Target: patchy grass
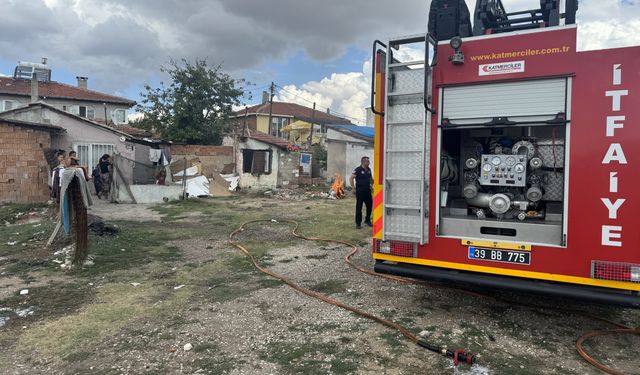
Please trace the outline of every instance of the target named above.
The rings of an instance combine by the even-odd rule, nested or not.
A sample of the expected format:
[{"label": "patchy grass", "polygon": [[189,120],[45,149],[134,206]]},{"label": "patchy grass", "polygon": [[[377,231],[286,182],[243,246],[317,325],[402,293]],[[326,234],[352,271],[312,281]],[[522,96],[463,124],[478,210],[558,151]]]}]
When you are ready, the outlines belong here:
[{"label": "patchy grass", "polygon": [[345,292],[347,289],[347,281],[343,280],[328,280],[313,285],[309,288],[324,295],[329,295],[341,293]]},{"label": "patchy grass", "polygon": [[328,254],[321,254],[319,255],[311,255],[305,256],[306,259],[317,260],[323,260],[327,258],[328,256]]},{"label": "patchy grass", "polygon": [[202,343],[195,345],[192,350],[196,353],[200,353],[205,352],[209,353],[212,352],[218,352],[220,349],[219,345],[215,343]]},{"label": "patchy grass", "polygon": [[56,283],[45,286],[30,288],[28,295],[21,295],[17,294],[9,298],[0,301],[0,307],[9,308],[13,310],[22,309],[32,309],[34,313],[22,318],[13,318],[9,320],[7,327],[19,326],[36,321],[58,317],[73,313],[92,300],[95,292],[92,288],[87,285],[74,283]]},{"label": "patchy grass", "polygon": [[228,356],[221,355],[218,352],[218,355],[210,357],[205,358],[201,358],[194,360],[192,366],[196,370],[204,370],[206,374],[215,375],[222,375],[228,373],[235,368],[240,366],[245,363],[245,361],[236,359]]},{"label": "patchy grass", "polygon": [[0,226],[0,257],[4,257],[16,255],[22,257],[20,254],[32,255],[34,249],[41,249],[54,229],[55,223],[44,219],[42,222],[35,224],[25,224],[6,226]]},{"label": "patchy grass", "polygon": [[89,240],[90,246],[89,253],[95,257],[95,265],[73,271],[77,276],[94,276],[138,267],[155,262],[170,262],[180,260],[181,254],[177,247],[165,245],[170,241],[206,235],[206,228],[174,226],[171,230],[157,224],[132,222],[117,222],[122,231],[114,236],[97,236],[91,235]]},{"label": "patchy grass", "polygon": [[40,213],[48,211],[52,207],[44,203],[29,203],[25,204],[0,204],[0,226],[6,222],[12,224],[24,217],[31,212],[36,212]]},{"label": "patchy grass", "polygon": [[158,291],[150,287],[134,287],[128,284],[109,284],[99,289],[94,303],[83,307],[75,314],[65,316],[31,328],[20,336],[17,342],[17,349],[24,354],[36,352],[46,356],[63,356],[71,354],[78,348],[90,348],[110,336],[118,332],[129,324],[134,319],[146,318],[161,319],[169,317],[182,308],[189,296],[189,292],[184,290],[175,291],[163,304],[152,304],[154,294]]},{"label": "patchy grass", "polygon": [[396,355],[402,352],[406,346],[406,339],[400,333],[394,332],[385,332],[381,334],[380,333],[379,337],[384,340],[392,353]]},{"label": "patchy grass", "polygon": [[[12,348],[12,354],[0,353],[0,362],[15,362],[16,358],[26,364],[37,358],[52,362],[52,366],[87,366],[88,355],[107,343],[113,350],[126,352],[146,343],[161,342],[163,346],[177,339],[176,331],[196,322],[187,311],[205,311],[203,304],[232,301],[262,289],[282,287],[283,283],[258,273],[248,259],[239,253],[218,251],[214,260],[196,264],[185,264],[181,250],[166,243],[193,238],[222,238],[248,220],[278,218],[292,218],[302,223],[306,236],[328,235],[365,244],[366,232],[343,228],[345,220],[351,221],[353,202],[333,202],[317,201],[278,205],[264,211],[265,199],[248,200],[235,198],[190,200],[155,207],[156,211],[167,216],[164,223],[116,222],[121,231],[117,235],[100,237],[90,234],[90,254],[95,256],[95,265],[66,272],[67,277],[78,281],[31,288],[28,296],[14,296],[0,303],[0,307],[34,306],[34,315],[24,319],[30,323],[27,329],[15,329],[11,324],[0,331],[0,346]],[[61,271],[58,264],[52,262],[51,251],[36,252],[52,232],[54,223],[44,220],[40,226],[26,224],[0,228],[0,238],[8,236],[32,251],[26,258],[16,247],[0,245],[0,256],[21,255],[11,264],[3,266],[2,276],[15,275],[41,280]],[[330,324],[313,327],[321,331],[336,330],[343,336],[334,343],[304,346],[289,356],[294,363],[290,373],[321,373],[348,374],[357,370],[357,353],[336,349],[352,340],[339,327]],[[295,246],[301,240],[291,237],[284,225],[264,223],[238,236],[242,243],[267,267],[279,249]],[[212,374],[224,374],[243,365],[243,360],[226,356],[216,343],[204,342],[194,347],[193,353],[203,353],[205,358],[196,359],[188,365]],[[347,282],[342,280],[315,284],[314,289],[326,294],[345,292]],[[141,322],[157,322],[164,330],[150,337],[132,327]],[[117,371],[98,364],[92,373],[109,373]],[[305,257],[310,260],[324,260],[328,254],[311,254]],[[288,358],[276,359],[274,363],[283,363]],[[173,288],[179,285],[186,285],[178,291]],[[12,370],[1,366],[0,372]],[[134,287],[131,282],[141,283]]]},{"label": "patchy grass", "polygon": [[283,343],[274,343],[270,351],[260,355],[261,359],[280,365],[285,374],[295,374],[318,375],[330,373],[335,374],[350,374],[358,370],[358,354],[348,349],[343,349],[341,345],[337,343],[328,343],[308,342],[299,344]]}]

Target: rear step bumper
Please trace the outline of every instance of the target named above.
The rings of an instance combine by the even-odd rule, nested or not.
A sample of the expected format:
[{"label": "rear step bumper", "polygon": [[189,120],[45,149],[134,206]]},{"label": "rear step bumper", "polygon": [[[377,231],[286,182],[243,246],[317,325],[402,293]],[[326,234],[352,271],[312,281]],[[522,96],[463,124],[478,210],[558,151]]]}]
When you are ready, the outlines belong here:
[{"label": "rear step bumper", "polygon": [[375,272],[418,279],[470,285],[521,292],[547,295],[606,304],[614,304],[627,307],[640,308],[640,293],[620,290],[551,282],[537,280],[486,274],[407,264],[399,264],[377,261],[374,267]]}]

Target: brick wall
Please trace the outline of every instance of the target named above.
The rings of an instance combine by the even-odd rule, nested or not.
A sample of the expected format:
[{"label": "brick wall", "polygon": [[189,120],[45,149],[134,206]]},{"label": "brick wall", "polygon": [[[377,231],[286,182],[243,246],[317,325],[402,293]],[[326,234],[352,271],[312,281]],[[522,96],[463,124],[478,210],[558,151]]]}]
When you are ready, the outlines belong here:
[{"label": "brick wall", "polygon": [[0,121],[0,203],[25,203],[46,202],[49,198],[48,180],[49,176],[49,167],[45,159],[44,150],[50,147],[51,141],[49,132],[11,124]]},{"label": "brick wall", "polygon": [[205,176],[212,177],[216,173],[226,172],[230,173],[233,172],[234,158],[232,146],[189,145],[171,145],[172,162],[185,158],[188,160],[198,158],[201,162],[203,166],[203,172]]}]

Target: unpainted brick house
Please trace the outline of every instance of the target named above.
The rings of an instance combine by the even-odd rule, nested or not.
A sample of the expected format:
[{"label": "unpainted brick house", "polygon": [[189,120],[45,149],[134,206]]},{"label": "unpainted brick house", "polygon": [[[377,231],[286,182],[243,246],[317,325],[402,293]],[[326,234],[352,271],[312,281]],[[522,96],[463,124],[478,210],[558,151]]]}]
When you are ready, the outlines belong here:
[{"label": "unpainted brick house", "polygon": [[64,134],[64,129],[54,125],[41,124],[9,119],[0,119],[0,203],[25,203],[46,202],[49,198],[49,166],[46,160],[44,151],[51,147],[52,135]]}]

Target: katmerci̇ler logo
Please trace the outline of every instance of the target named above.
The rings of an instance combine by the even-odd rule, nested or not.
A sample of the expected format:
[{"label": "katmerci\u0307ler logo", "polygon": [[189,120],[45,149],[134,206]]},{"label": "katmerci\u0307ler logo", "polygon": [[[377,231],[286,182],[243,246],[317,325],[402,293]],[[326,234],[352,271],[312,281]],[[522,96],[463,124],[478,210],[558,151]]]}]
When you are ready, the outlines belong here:
[{"label": "katmerci\u0307ler logo", "polygon": [[525,61],[515,61],[511,62],[507,62],[488,64],[484,64],[479,66],[479,76],[494,75],[503,74],[520,73],[525,71]]}]

